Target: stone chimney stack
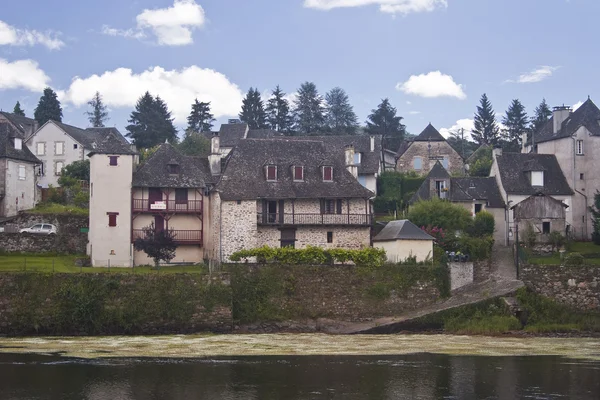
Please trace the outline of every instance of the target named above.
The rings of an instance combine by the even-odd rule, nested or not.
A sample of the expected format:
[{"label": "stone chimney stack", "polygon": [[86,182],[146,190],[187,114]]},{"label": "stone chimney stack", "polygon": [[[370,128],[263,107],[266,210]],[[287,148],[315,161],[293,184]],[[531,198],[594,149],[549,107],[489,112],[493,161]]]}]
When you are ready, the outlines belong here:
[{"label": "stone chimney stack", "polygon": [[357,179],[358,179],[358,167],[354,162],[354,157],[355,153],[354,146],[352,145],[347,145],[345,148],[345,162],[347,170]]},{"label": "stone chimney stack", "polygon": [[375,138],[372,134],[370,137],[370,152],[374,152],[375,148]]},{"label": "stone chimney stack", "polygon": [[220,175],[222,171],[221,170],[221,164],[220,143],[220,139],[218,133],[214,133],[211,139],[211,154],[208,156],[211,173],[213,175]]},{"label": "stone chimney stack", "polygon": [[571,107],[562,105],[564,106],[558,106],[553,108],[553,133],[556,134],[561,130],[562,124],[569,116],[571,112]]}]

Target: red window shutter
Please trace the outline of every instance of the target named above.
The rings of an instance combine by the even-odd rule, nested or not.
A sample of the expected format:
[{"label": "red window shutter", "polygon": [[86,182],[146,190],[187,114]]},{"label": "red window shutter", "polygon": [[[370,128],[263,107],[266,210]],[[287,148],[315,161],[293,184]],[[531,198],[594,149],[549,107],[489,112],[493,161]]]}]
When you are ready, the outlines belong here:
[{"label": "red window shutter", "polygon": [[294,180],[303,180],[303,167],[301,166],[298,166],[294,167]]},{"label": "red window shutter", "polygon": [[112,166],[117,166],[118,164],[118,156],[109,156],[109,161],[110,159],[109,165]]},{"label": "red window shutter", "polygon": [[337,200],[336,208],[336,212],[337,214],[341,214],[342,212],[342,200],[340,199]]},{"label": "red window shutter", "polygon": [[276,167],[274,166],[268,166],[267,169],[267,180],[271,180],[272,181],[276,180]]},{"label": "red window shutter", "polygon": [[332,181],[332,167],[327,166],[325,167],[324,168],[324,175],[323,179],[326,181]]},{"label": "red window shutter", "polygon": [[117,214],[110,214],[108,215],[109,221],[109,227],[116,227],[117,225]]}]

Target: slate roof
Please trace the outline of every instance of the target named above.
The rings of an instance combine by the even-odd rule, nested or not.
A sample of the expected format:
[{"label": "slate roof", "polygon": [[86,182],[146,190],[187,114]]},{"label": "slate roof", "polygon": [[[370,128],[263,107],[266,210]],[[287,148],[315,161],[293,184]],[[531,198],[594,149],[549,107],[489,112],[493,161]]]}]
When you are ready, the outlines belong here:
[{"label": "slate roof", "polygon": [[21,137],[25,139],[24,135],[26,134],[29,128],[32,132],[34,131],[33,127],[34,127],[36,123],[34,119],[17,115],[12,113],[4,112],[0,112],[1,116],[2,115],[14,125],[18,129],[21,134],[20,138]]},{"label": "slate roof", "polygon": [[51,122],[55,123],[59,127],[70,136],[79,143],[87,149],[92,149],[92,144],[94,143],[95,133],[94,131],[89,131],[73,126],[52,120]]},{"label": "slate roof", "polygon": [[116,127],[102,127],[100,128],[94,127],[90,128],[86,128],[85,130],[101,136],[104,139],[110,135],[122,143],[129,146],[130,144],[120,132]]},{"label": "slate roof", "polygon": [[[322,141],[287,139],[242,139],[230,154],[228,162],[217,188],[224,200],[282,199],[352,198],[370,199],[375,195],[365,188],[346,170],[344,163],[336,148],[328,148]],[[267,182],[264,168],[268,165],[277,165],[278,182]],[[292,166],[304,166],[304,182],[292,182]],[[323,182],[321,166],[333,166],[333,182]]]},{"label": "slate roof", "polygon": [[396,153],[397,153],[397,156],[400,157],[408,150],[411,145],[413,141],[411,140],[404,140],[400,145],[400,146]]},{"label": "slate roof", "polygon": [[247,134],[247,138],[250,139],[265,139],[272,138],[281,137],[285,136],[281,133],[270,129],[250,129]]},{"label": "slate roof", "polygon": [[[187,156],[181,153],[170,144],[166,143],[161,145],[151,157],[134,172],[132,186],[137,187],[189,188],[204,188],[212,182],[212,178],[207,158]],[[167,164],[175,164],[179,165],[180,174],[169,174]]]},{"label": "slate roof", "polygon": [[246,132],[248,129],[248,125],[244,123],[237,123],[233,124],[222,124],[219,132],[220,142],[220,146],[225,147],[233,147],[237,145],[240,140],[245,138]]},{"label": "slate roof", "polygon": [[436,240],[434,238],[425,232],[409,220],[398,220],[394,221],[390,221],[382,230],[378,235],[373,238],[373,242],[383,241],[406,240]]},{"label": "slate roof", "polygon": [[129,155],[133,155],[137,153],[132,150],[131,144],[125,140],[115,128],[96,131],[93,143],[91,145],[92,149],[88,155],[89,156],[96,154],[106,154]]},{"label": "slate roof", "polygon": [[417,137],[412,140],[414,141],[444,141],[446,140],[432,124],[430,123]]},{"label": "slate roof", "polygon": [[575,134],[578,129],[582,126],[586,127],[590,132],[592,136],[600,136],[600,109],[595,105],[591,99],[588,99],[563,122],[559,131],[554,133],[554,126],[553,117],[537,132],[535,134],[535,143],[540,143],[570,137]]},{"label": "slate roof", "polygon": [[0,158],[8,158],[22,161],[37,164],[41,164],[41,162],[29,149],[23,141],[22,145],[22,149],[20,150],[15,149],[14,144],[14,138],[22,138],[22,133],[9,124],[0,122]]},{"label": "slate roof", "polygon": [[[559,165],[555,155],[545,154],[540,154],[505,153],[496,157],[501,181],[505,191],[509,194],[524,195],[532,195],[538,193],[542,193],[548,195],[572,195],[573,193]],[[528,171],[544,171],[544,187],[535,187],[531,185]]]}]

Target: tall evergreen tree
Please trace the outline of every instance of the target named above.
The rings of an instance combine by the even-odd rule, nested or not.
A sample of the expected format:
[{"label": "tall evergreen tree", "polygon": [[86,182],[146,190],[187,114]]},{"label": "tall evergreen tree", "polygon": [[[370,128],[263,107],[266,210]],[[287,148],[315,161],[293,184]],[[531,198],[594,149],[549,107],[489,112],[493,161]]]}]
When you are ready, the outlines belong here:
[{"label": "tall evergreen tree", "polygon": [[495,145],[499,139],[499,129],[496,121],[495,114],[490,101],[485,93],[484,93],[481,98],[479,107],[477,105],[477,112],[474,118],[474,128],[472,131],[473,140],[480,144],[484,144]]},{"label": "tall evergreen tree", "polygon": [[293,120],[290,111],[290,106],[288,101],[285,97],[285,94],[278,85],[272,92],[272,96],[268,101],[266,107],[266,114],[269,127],[277,132],[290,133],[292,129]]},{"label": "tall evergreen tree", "polygon": [[210,102],[199,102],[196,98],[192,106],[191,112],[187,119],[188,121],[188,126],[186,130],[186,134],[190,132],[210,132],[213,126],[213,122],[215,121],[214,115],[211,113]]},{"label": "tall evergreen tree", "polygon": [[25,117],[25,113],[23,109],[22,109],[19,101],[17,101],[15,105],[13,110],[13,114]]},{"label": "tall evergreen tree", "polygon": [[358,119],[351,105],[350,105],[348,96],[344,90],[338,87],[335,87],[328,92],[325,97],[326,105],[326,125],[328,131],[334,134],[356,134],[358,126]]},{"label": "tall evergreen tree", "polygon": [[311,82],[305,82],[300,87],[298,91],[298,96],[294,106],[293,117],[294,115],[295,129],[299,134],[305,134],[314,133],[322,131],[325,122],[323,101],[317,90],[316,85]]},{"label": "tall evergreen tree", "polygon": [[375,134],[382,135],[384,148],[394,151],[397,151],[406,134],[405,127],[401,122],[403,118],[396,115],[397,111],[396,108],[391,105],[388,98],[385,98],[372,112],[368,117],[367,124],[367,132],[370,134]]},{"label": "tall evergreen tree", "polygon": [[536,106],[533,117],[531,120],[530,132],[537,133],[550,118],[552,116],[552,112],[545,99],[545,97],[537,108]]},{"label": "tall evergreen tree", "polygon": [[529,132],[529,119],[525,110],[525,108],[518,99],[514,99],[510,105],[502,121],[506,128],[502,131],[502,139],[505,149],[505,150],[513,152],[520,152],[522,141],[522,134]]},{"label": "tall evergreen tree", "polygon": [[37,122],[41,126],[49,120],[53,120],[55,121],[62,122],[62,108],[55,92],[50,88],[45,88],[37,106],[34,112],[34,117]]},{"label": "tall evergreen tree", "polygon": [[266,119],[266,115],[263,102],[260,94],[258,90],[251,87],[243,101],[242,109],[239,115],[240,120],[248,124],[250,129],[263,129],[267,127]]},{"label": "tall evergreen tree", "polygon": [[84,113],[87,115],[89,123],[94,127],[105,127],[104,123],[109,119],[106,105],[103,102],[101,94],[97,91],[91,101],[90,100],[87,104],[93,109]]},{"label": "tall evergreen tree", "polygon": [[133,110],[128,121],[131,124],[126,127],[127,132],[126,136],[132,139],[135,145],[140,149],[147,149],[163,143],[167,140],[172,143],[177,143],[177,131],[174,126],[171,114],[168,110],[166,105],[158,95],[155,99],[148,91],[138,99],[134,112]]}]

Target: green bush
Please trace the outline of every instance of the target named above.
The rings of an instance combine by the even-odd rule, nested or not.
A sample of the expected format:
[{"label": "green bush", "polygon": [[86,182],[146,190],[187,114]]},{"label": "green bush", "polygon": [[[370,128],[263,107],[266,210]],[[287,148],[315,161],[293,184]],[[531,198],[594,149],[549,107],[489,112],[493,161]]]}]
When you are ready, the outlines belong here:
[{"label": "green bush", "polygon": [[472,222],[471,213],[463,207],[441,199],[435,198],[434,199],[418,202],[411,207],[408,214],[408,219],[419,227],[428,226],[441,228],[447,231],[463,230],[470,226]]},{"label": "green bush", "polygon": [[553,248],[553,249],[557,250],[563,246],[565,242],[565,237],[558,231],[552,231],[549,235],[549,241]]},{"label": "green bush", "polygon": [[527,223],[524,230],[522,235],[523,237],[523,241],[526,245],[527,247],[532,248],[535,246],[537,240],[537,236],[533,226],[531,223]]},{"label": "green bush", "polygon": [[584,258],[582,254],[580,253],[575,252],[567,255],[565,259],[565,265],[568,266],[579,266],[584,264]]},{"label": "green bush", "polygon": [[513,316],[487,316],[489,317],[484,317],[467,320],[461,319],[449,319],[444,325],[444,331],[448,333],[463,334],[498,334],[512,331],[521,330],[522,326],[518,319]]},{"label": "green bush", "polygon": [[490,213],[486,211],[482,211],[477,213],[471,225],[467,229],[467,233],[472,236],[477,237],[489,235],[493,235],[495,230],[495,221],[494,216]]},{"label": "green bush", "polygon": [[475,261],[488,259],[491,257],[492,249],[494,243],[494,239],[490,236],[477,237],[473,237],[466,235],[462,235],[458,240],[458,249],[461,253],[470,255],[471,260]]},{"label": "green bush", "polygon": [[407,208],[408,202],[424,181],[426,179],[413,173],[403,173],[392,171],[386,171],[379,175],[377,179],[377,183],[378,195],[374,201],[374,209],[376,213],[389,213],[393,214],[396,210],[400,213]]}]

